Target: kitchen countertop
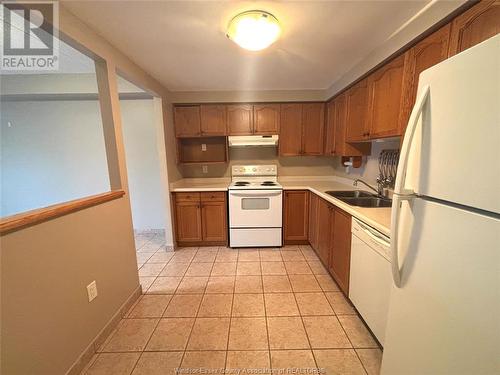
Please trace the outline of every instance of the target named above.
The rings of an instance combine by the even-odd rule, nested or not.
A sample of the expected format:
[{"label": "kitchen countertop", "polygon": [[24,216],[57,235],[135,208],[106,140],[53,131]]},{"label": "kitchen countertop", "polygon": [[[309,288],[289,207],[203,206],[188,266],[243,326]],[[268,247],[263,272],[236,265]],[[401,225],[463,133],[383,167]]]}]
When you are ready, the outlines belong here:
[{"label": "kitchen countertop", "polygon": [[170,192],[185,192],[208,191],[227,191],[231,180],[230,178],[189,178],[183,179],[170,184]]},{"label": "kitchen countertop", "polygon": [[[278,179],[284,190],[309,190],[329,202],[388,236],[390,235],[391,208],[368,208],[353,206],[348,204],[325,193],[326,191],[343,190],[359,190],[352,186],[352,181],[348,179],[334,176],[322,177],[310,177],[312,176],[298,178],[285,176]],[[194,178],[192,179],[182,179],[171,184],[170,187],[171,192],[217,191],[227,191],[230,183],[230,178]]]}]

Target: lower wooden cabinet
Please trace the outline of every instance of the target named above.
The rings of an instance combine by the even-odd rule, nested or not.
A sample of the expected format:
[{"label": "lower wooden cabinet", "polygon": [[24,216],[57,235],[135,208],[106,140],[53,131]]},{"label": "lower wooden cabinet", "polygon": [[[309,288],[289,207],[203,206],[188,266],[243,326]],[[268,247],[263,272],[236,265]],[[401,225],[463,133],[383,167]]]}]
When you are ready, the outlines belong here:
[{"label": "lower wooden cabinet", "polygon": [[201,245],[226,245],[228,228],[227,219],[227,201],[225,192],[206,192],[198,193],[174,193],[174,199],[176,218],[175,222],[176,228],[176,239],[178,244],[182,246]]},{"label": "lower wooden cabinet", "polygon": [[324,200],[320,198],[318,204],[317,212],[318,234],[317,254],[324,264],[325,266],[329,267],[330,252],[332,241],[332,233],[331,231],[333,215],[334,206]]},{"label": "lower wooden cabinet", "polygon": [[332,238],[330,250],[330,256],[328,264],[328,268],[331,274],[343,292],[348,296],[349,286],[350,258],[351,250],[351,215],[336,207],[333,211],[332,227],[331,228]]},{"label": "lower wooden cabinet", "polygon": [[284,240],[285,244],[304,244],[308,243],[309,215],[309,192],[304,190],[292,190],[284,192],[283,228],[284,234]]},{"label": "lower wooden cabinet", "polygon": [[351,215],[340,209],[314,194],[310,192],[309,203],[309,222],[308,235],[309,243],[320,259],[346,296],[348,296],[349,286],[350,259],[351,245]]},{"label": "lower wooden cabinet", "polygon": [[176,203],[176,232],[178,241],[193,242],[202,241],[202,228],[200,204],[200,201],[180,201]]},{"label": "lower wooden cabinet", "polygon": [[309,193],[309,218],[308,237],[309,243],[314,250],[316,250],[318,245],[319,224],[317,215],[318,211],[318,204],[320,199],[315,193]]}]

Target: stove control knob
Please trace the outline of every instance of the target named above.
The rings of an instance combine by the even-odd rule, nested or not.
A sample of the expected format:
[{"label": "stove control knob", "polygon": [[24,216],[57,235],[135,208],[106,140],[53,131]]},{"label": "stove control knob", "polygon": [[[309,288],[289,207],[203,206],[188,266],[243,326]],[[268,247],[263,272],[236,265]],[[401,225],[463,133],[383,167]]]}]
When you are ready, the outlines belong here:
[{"label": "stove control knob", "polygon": [[254,167],[252,170],[254,172],[258,171],[256,170],[258,169]]}]

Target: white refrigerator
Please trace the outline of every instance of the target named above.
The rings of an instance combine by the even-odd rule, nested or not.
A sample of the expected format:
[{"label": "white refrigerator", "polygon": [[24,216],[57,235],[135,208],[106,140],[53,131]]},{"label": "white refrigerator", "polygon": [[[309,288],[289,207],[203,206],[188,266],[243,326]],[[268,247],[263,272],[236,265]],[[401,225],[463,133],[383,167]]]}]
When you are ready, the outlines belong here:
[{"label": "white refrigerator", "polygon": [[381,371],[383,375],[483,375],[500,374],[500,34],[423,72],[420,77],[416,104],[412,112],[402,146],[392,207],[391,238],[391,263],[393,279]]}]

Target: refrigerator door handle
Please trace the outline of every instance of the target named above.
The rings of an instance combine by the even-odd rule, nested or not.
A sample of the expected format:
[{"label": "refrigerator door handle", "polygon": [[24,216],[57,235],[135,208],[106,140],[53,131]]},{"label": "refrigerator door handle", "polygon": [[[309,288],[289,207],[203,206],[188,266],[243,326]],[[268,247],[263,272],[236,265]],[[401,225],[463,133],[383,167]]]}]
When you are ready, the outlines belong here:
[{"label": "refrigerator door handle", "polygon": [[401,287],[401,274],[399,262],[398,246],[399,220],[400,216],[401,204],[404,201],[409,201],[415,198],[414,196],[409,196],[393,195],[393,199],[391,215],[391,226],[390,247],[390,251],[391,267],[394,285],[399,288]]},{"label": "refrigerator door handle", "polygon": [[426,85],[423,89],[421,95],[417,100],[411,114],[402,145],[396,177],[391,214],[391,224],[390,247],[392,273],[394,285],[399,288],[401,287],[401,273],[399,264],[398,243],[399,224],[401,205],[402,201],[409,201],[415,197],[413,190],[404,188],[408,160],[410,149],[415,133],[419,118],[429,97],[430,91],[430,86]]},{"label": "refrigerator door handle", "polygon": [[[411,143],[412,143],[413,139],[420,115],[422,112],[429,96],[430,92],[430,86],[426,85],[423,90],[419,98],[418,98],[410,116],[407,128],[405,134],[400,154],[400,158],[396,175],[395,186],[394,193],[400,195],[413,195],[414,191],[410,189],[405,189],[404,185],[406,177],[406,172]],[[394,226],[390,227],[394,229]]]}]

